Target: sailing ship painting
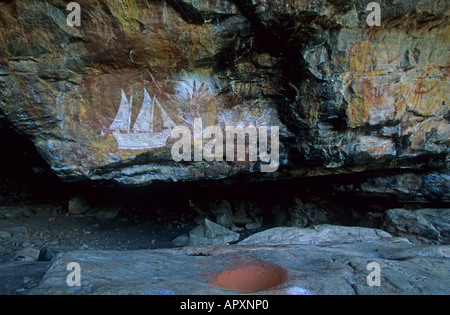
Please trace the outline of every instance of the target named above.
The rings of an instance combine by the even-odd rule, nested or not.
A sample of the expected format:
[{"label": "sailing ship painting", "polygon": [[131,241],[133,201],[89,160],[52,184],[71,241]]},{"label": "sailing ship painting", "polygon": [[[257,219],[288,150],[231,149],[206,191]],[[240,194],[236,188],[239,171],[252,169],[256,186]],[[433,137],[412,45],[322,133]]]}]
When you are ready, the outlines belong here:
[{"label": "sailing ship painting", "polygon": [[[171,134],[172,128],[175,128],[175,124],[161,105],[154,95],[152,99],[145,88],[144,91],[144,100],[142,106],[131,132],[131,121],[133,96],[128,99],[123,90],[122,93],[120,106],[117,114],[112,124],[109,129],[113,131],[113,134],[117,141],[120,150],[139,150],[165,147],[168,138]],[[154,125],[155,103],[158,108],[163,122],[163,130],[159,132],[154,132]]]}]

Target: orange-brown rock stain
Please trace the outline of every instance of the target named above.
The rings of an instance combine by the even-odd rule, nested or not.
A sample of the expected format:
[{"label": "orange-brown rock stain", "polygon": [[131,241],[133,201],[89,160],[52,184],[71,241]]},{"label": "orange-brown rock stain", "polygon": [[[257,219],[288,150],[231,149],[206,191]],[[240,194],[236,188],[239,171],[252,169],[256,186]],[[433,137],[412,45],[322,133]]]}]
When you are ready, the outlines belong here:
[{"label": "orange-brown rock stain", "polygon": [[286,281],[288,275],[288,271],[276,264],[268,262],[257,261],[257,262],[238,263],[234,268],[224,270],[218,274],[216,279],[212,284],[213,286],[217,286],[240,292],[249,293],[265,290],[281,284]]}]

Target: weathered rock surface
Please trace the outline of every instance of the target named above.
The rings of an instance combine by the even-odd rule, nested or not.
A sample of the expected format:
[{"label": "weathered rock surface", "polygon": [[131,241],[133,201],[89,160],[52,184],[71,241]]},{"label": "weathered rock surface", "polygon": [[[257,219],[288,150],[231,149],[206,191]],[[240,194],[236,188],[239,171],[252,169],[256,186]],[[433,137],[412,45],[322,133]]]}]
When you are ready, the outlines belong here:
[{"label": "weathered rock surface", "polygon": [[412,241],[439,244],[450,245],[450,209],[423,209],[414,211],[402,209],[393,209],[386,212],[383,224],[383,229],[389,232],[406,237]]},{"label": "weathered rock surface", "polygon": [[[450,288],[450,250],[449,246],[427,245],[413,245],[404,239],[389,237],[387,233],[361,228],[362,234],[373,235],[368,239],[350,236],[342,244],[337,241],[328,245],[318,245],[296,244],[293,239],[280,240],[276,245],[261,245],[256,237],[255,242],[247,240],[238,245],[225,246],[221,245],[189,247],[163,250],[118,252],[119,251],[94,251],[72,252],[62,254],[53,260],[46,274],[38,286],[31,290],[31,294],[204,294],[241,294],[241,292],[218,286],[218,282],[225,283],[224,278],[217,282],[218,275],[227,275],[225,271],[257,264],[269,266],[278,266],[288,273],[281,278],[283,282],[255,293],[260,294],[450,294]],[[318,233],[312,229],[290,228],[285,230],[279,229],[264,232],[263,239],[270,233],[274,235],[301,235],[300,239],[308,234],[318,244],[324,244],[330,241],[329,235]],[[69,271],[65,270],[70,262],[78,262],[81,268],[81,287],[69,287],[66,282]],[[367,269],[368,263],[377,262],[381,269],[381,286],[369,286],[366,281],[371,271]],[[346,234],[349,229],[343,229],[339,234]]]},{"label": "weathered rock surface", "polygon": [[34,211],[31,209],[25,206],[1,206],[0,209],[0,219],[9,219],[25,217],[29,217],[33,215],[34,215]]},{"label": "weathered rock surface", "polygon": [[228,229],[207,219],[205,219],[203,223],[197,227],[190,231],[188,240],[186,245],[194,246],[198,245],[219,244],[224,244],[232,242],[238,241],[240,236],[239,234]]},{"label": "weathered rock surface", "polygon": [[89,204],[83,196],[74,196],[76,197],[71,198],[68,203],[68,209],[69,213],[76,215],[78,215],[85,214],[90,208]]},{"label": "weathered rock surface", "polygon": [[381,230],[357,227],[349,227],[326,225],[321,225],[310,228],[301,228],[295,227],[289,228],[283,227],[270,229],[253,235],[240,242],[241,245],[251,244],[266,245],[289,244],[327,245],[339,243],[350,243],[361,242],[382,241],[386,238],[393,238],[390,234]]},{"label": "weathered rock surface", "polygon": [[12,233],[7,231],[0,231],[0,239],[4,239],[9,238],[12,236]]},{"label": "weathered rock surface", "polygon": [[[120,148],[110,128],[118,111],[123,89],[128,101],[132,99],[131,128],[137,119],[146,89],[152,98],[156,98],[174,124],[192,127],[194,118],[202,118],[204,126],[279,126],[281,147],[278,173],[265,176],[289,177],[352,173],[376,169],[419,170],[433,168],[440,174],[445,174],[449,144],[449,99],[448,1],[381,1],[382,19],[380,27],[368,27],[366,4],[359,1],[240,0],[218,1],[151,1],[129,0],[119,2],[110,0],[92,1],[80,0],[82,19],[80,27],[69,27],[66,22],[66,3],[58,0],[39,1],[30,5],[24,0],[0,1],[0,84],[1,114],[17,130],[29,137],[56,174],[64,180],[90,179],[137,185],[147,184],[156,180],[173,181],[226,178],[238,174],[260,172],[257,162],[234,163],[216,162],[174,163],[170,153],[175,139],[170,138],[162,147],[133,150]],[[164,113],[156,108],[153,128],[158,132],[164,129]],[[437,199],[444,199],[445,189],[429,192]]]},{"label": "weathered rock surface", "polygon": [[45,274],[48,268],[49,262],[15,262],[4,265],[5,264],[0,265],[0,292],[4,295],[11,295],[24,294],[31,288],[37,285]]},{"label": "weathered rock surface", "polygon": [[40,250],[35,248],[29,247],[27,247],[17,252],[15,256],[12,259],[12,261],[28,261],[30,262],[37,261],[39,257],[40,251]]}]

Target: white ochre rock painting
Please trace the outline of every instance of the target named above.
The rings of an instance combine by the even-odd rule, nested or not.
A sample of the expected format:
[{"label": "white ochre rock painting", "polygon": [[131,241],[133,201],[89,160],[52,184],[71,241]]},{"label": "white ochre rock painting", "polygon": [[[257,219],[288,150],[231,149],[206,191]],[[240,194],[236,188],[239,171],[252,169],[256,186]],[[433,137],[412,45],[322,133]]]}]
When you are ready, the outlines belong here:
[{"label": "white ochre rock painting", "polygon": [[[119,150],[144,150],[165,147],[169,137],[176,125],[172,119],[160,103],[155,94],[152,98],[144,87],[144,100],[137,118],[133,126],[131,120],[132,115],[133,97],[128,98],[123,90],[121,92],[121,102],[116,116],[109,129],[117,140]],[[181,82],[177,88],[177,98],[180,105],[184,110],[180,109],[180,113],[177,116],[178,121],[181,120],[187,125],[194,128],[194,119],[199,118],[206,113],[204,108],[200,108],[216,96],[212,92],[212,84],[207,81],[197,85],[196,80],[190,77]],[[263,125],[267,125],[270,118],[270,111],[264,109],[260,117],[252,117],[252,115],[243,115],[249,119],[245,120],[241,119],[242,115],[232,110],[224,111],[217,113],[218,125],[223,127],[228,126],[254,126],[258,128]],[[161,130],[156,130],[158,124],[154,124],[155,117],[160,117],[159,121],[163,122]]]},{"label": "white ochre rock painting", "polygon": [[[113,131],[113,134],[117,141],[120,150],[140,150],[164,147],[170,135],[172,130],[176,125],[155,97],[151,98],[144,88],[144,100],[140,111],[132,129],[131,128],[132,103],[133,99],[132,95],[129,100],[122,89],[121,103],[117,114],[112,124],[109,129]],[[163,123],[163,131],[155,132],[154,127],[155,105],[158,107]]]}]

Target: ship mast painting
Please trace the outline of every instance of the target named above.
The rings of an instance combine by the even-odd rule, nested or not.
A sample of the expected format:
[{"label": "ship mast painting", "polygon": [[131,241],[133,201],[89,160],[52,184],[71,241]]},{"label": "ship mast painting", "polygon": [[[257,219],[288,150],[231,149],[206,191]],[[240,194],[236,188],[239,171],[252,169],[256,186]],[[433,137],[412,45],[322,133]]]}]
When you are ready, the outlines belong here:
[{"label": "ship mast painting", "polygon": [[[118,143],[119,149],[124,150],[139,150],[163,147],[166,145],[167,140],[171,133],[172,128],[176,126],[175,124],[160,104],[156,97],[151,98],[144,88],[144,100],[141,108],[131,133],[131,122],[132,106],[133,96],[128,100],[123,90],[122,91],[121,101],[119,109],[114,121],[109,129],[113,131],[113,134]],[[164,130],[160,132],[154,132],[154,123],[155,103],[160,111]]]}]

